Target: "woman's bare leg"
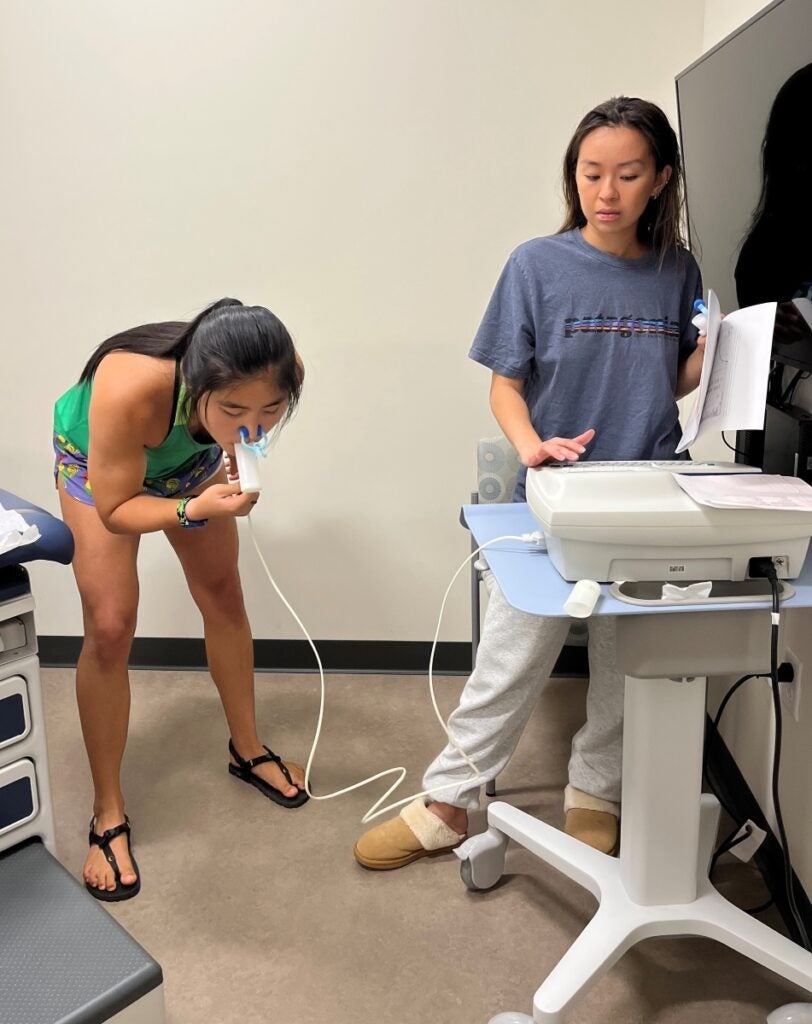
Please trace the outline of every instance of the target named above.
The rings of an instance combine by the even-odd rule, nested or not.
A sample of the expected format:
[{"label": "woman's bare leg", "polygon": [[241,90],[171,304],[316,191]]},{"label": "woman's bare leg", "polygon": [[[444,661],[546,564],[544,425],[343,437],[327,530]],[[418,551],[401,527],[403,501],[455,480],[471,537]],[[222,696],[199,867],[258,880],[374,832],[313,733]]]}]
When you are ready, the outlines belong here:
[{"label": "woman's bare leg", "polygon": [[[166,531],[166,535],[178,555],[192,595],[203,617],[205,642],[209,669],[219,693],[234,746],[243,759],[249,759],[266,753],[257,732],[255,707],[253,651],[252,635],[245,610],[237,563],[238,547],[237,527],[235,519],[211,519],[206,527],[194,529],[178,528]],[[276,764],[268,763],[258,766],[253,770],[285,796],[292,797],[305,785],[303,767],[292,762],[285,762],[295,784],[291,787]],[[208,483],[225,482],[223,470]]]},{"label": "woman's bare leg", "polygon": [[[120,776],[129,723],[130,698],[128,660],[136,622],[138,595],[136,560],[139,538],[112,534],[105,528],[93,506],[84,504],[66,494],[60,485],[59,494],[63,517],[73,534],[76,547],[72,566],[81,597],[84,623],[84,640],[77,666],[76,689],[81,725],[93,780],[95,829],[98,834],[123,822],[125,811]],[[116,884],[112,869],[97,846],[91,846],[83,870],[85,881],[100,889],[113,890]],[[133,884],[136,879],[128,853],[127,836],[120,836],[113,840],[111,848],[119,865],[123,885]]]}]

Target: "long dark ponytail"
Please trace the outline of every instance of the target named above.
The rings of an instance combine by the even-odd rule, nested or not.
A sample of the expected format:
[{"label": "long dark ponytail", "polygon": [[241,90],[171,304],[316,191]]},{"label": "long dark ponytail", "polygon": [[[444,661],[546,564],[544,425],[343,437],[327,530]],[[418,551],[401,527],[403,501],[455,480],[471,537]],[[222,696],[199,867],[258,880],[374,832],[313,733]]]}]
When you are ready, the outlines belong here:
[{"label": "long dark ponytail", "polygon": [[223,298],[205,309],[190,322],[173,321],[139,326],[117,334],[101,343],[90,357],[79,378],[80,382],[91,381],[103,358],[112,351],[126,351],[179,361],[186,390],[186,414],[190,413],[207,393],[272,369],[278,385],[288,396],[288,407],[283,422],[291,416],[299,401],[302,381],[292,340],[284,324],[267,308],[260,306],[245,306],[237,299]]}]

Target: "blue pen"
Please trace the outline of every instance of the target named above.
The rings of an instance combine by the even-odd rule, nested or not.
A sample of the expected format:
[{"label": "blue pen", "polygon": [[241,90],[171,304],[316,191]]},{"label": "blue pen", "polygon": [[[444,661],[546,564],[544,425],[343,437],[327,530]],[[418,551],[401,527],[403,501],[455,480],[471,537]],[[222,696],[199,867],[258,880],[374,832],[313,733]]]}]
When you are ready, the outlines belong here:
[{"label": "blue pen", "polygon": [[694,311],[704,316],[708,317],[708,310],[702,299],[696,299],[693,304]]}]

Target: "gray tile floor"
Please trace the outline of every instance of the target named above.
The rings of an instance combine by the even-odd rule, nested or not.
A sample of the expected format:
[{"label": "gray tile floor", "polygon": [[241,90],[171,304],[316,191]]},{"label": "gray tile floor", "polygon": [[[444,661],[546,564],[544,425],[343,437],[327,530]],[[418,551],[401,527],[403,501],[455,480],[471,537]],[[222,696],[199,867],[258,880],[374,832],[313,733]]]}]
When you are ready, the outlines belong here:
[{"label": "gray tile floor", "polygon": [[[341,798],[290,811],[279,808],[226,773],[226,734],[214,688],[204,673],[135,672],[130,745],[125,764],[125,785],[144,888],[136,900],[111,907],[111,913],[163,964],[169,1024],[485,1024],[493,1014],[510,1009],[530,1012],[534,991],[595,910],[593,897],[516,847],[509,850],[506,876],[492,892],[473,894],[463,888],[454,856],[422,861],[392,873],[369,873],[356,865],[350,853],[365,811],[384,790],[381,782]],[[801,997],[792,987],[707,939],[649,940],[631,951],[581,999],[571,1014],[572,1024],[761,1024],[774,1007]],[[328,679],[328,708],[312,781],[322,794],[399,763],[410,769],[403,796],[420,788],[421,771],[444,740],[430,707],[424,678],[335,675]],[[559,826],[562,822],[561,800],[570,740],[583,714],[584,681],[555,680],[541,700],[510,767],[499,780],[501,797]],[[60,858],[78,876],[84,855],[91,793],[73,694],[72,672],[51,669],[43,674]],[[256,680],[264,740],[286,756],[303,761],[314,733],[319,687],[315,676],[262,674]],[[761,901],[761,882],[736,862],[720,870],[720,884],[745,905]],[[464,680],[438,679],[441,706],[450,713]],[[485,827],[482,812],[474,817],[475,832]]]}]

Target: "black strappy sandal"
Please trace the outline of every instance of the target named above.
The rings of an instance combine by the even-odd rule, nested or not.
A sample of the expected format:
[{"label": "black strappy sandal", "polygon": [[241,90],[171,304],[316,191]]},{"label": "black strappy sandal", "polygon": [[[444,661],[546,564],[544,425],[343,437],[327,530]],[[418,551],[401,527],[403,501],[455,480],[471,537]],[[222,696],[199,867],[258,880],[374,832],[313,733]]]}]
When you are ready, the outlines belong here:
[{"label": "black strappy sandal", "polygon": [[[125,821],[121,824],[105,831],[101,836],[94,831],[95,817],[91,819],[89,827],[89,844],[98,846],[113,870],[117,886],[112,890],[101,890],[85,882],[85,887],[92,896],[100,901],[115,902],[126,900],[134,897],[139,893],[141,885],[140,873],[131,848],[131,826],[129,818],[125,815]],[[121,872],[115,856],[110,846],[112,840],[123,834],[127,835],[128,848],[133,869],[137,877],[135,882],[129,886],[121,883]]]},{"label": "black strappy sandal", "polygon": [[287,808],[296,808],[309,801],[309,796],[303,788],[293,797],[287,797],[277,789],[260,777],[253,773],[252,769],[260,764],[272,762],[276,764],[290,785],[295,786],[286,765],[282,762],[281,758],[263,744],[264,749],[267,753],[248,760],[244,759],[238,754],[230,738],[229,743],[229,751],[237,764],[228,763],[228,769],[230,774],[254,786],[267,797],[276,803]]}]

